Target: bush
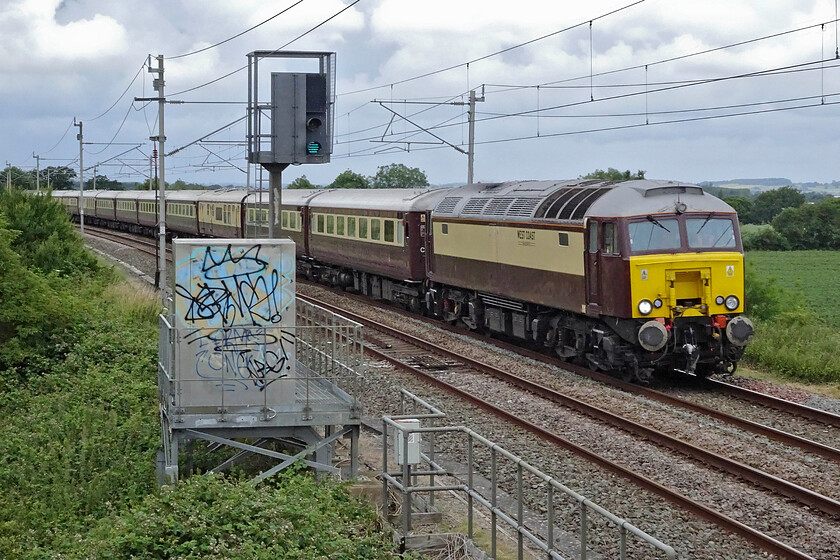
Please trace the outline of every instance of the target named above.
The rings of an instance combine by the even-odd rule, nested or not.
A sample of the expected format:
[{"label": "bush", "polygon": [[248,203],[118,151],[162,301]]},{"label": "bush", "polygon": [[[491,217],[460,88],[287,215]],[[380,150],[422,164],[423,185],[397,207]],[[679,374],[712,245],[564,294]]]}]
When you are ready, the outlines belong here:
[{"label": "bush", "polygon": [[767,226],[752,232],[744,232],[742,236],[743,247],[745,251],[781,251],[790,249],[790,244],[787,239],[780,234],[771,226]]},{"label": "bush", "polygon": [[840,335],[833,329],[814,319],[806,313],[792,312],[782,314],[778,319],[767,321],[756,321],[756,335],[753,341],[747,348],[744,359],[748,363],[757,367],[775,372],[794,380],[815,383],[840,382],[840,354],[836,353],[840,345]]},{"label": "bush", "polygon": [[23,260],[12,248],[18,234],[6,228],[4,216],[0,214],[0,371],[7,370],[7,377],[26,376],[27,365],[42,359],[61,359],[62,339],[70,336],[73,328],[72,312],[48,280],[30,270],[24,265]]},{"label": "bush", "polygon": [[169,558],[238,559],[319,559],[323,558],[396,559],[390,539],[380,530],[375,512],[368,506],[349,496],[344,486],[332,481],[316,482],[312,476],[293,471],[287,471],[275,477],[277,482],[255,488],[252,484],[231,482],[217,475],[197,476],[149,496],[132,511],[103,520],[83,539],[73,545],[67,554],[72,557],[103,558]]},{"label": "bush", "polygon": [[61,204],[48,195],[31,196],[17,189],[8,189],[0,192],[0,214],[6,216],[8,228],[19,232],[12,242],[12,248],[20,254],[26,266],[48,273],[54,271],[64,276],[68,276],[81,273],[95,272],[98,268],[98,261],[85,250],[81,237],[70,222],[66,211]]}]

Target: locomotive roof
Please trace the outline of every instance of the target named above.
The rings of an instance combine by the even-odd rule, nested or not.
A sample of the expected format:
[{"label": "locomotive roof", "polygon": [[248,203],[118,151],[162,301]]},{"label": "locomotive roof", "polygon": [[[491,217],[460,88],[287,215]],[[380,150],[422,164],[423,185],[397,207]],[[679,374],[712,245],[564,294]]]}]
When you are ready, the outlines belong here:
[{"label": "locomotive roof", "polygon": [[310,206],[315,207],[400,211],[407,212],[426,209],[433,205],[433,201],[445,196],[449,189],[415,188],[406,189],[335,189],[325,190],[310,202]]},{"label": "locomotive roof", "polygon": [[620,183],[608,194],[595,201],[587,212],[587,216],[612,217],[621,217],[668,213],[676,213],[679,205],[679,213],[688,212],[711,212],[734,213],[735,211],[731,206],[720,199],[703,191],[701,187],[692,184],[670,181],[638,180]]},{"label": "locomotive roof", "polygon": [[451,189],[438,201],[434,210],[434,217],[451,217],[469,219],[492,219],[510,221],[548,221],[580,225],[587,216],[616,217],[675,212],[678,203],[684,203],[687,208],[680,211],[705,211],[734,212],[731,207],[715,197],[705,193],[696,185],[667,181],[641,180],[622,182],[578,179],[566,181],[526,181],[472,184]]}]

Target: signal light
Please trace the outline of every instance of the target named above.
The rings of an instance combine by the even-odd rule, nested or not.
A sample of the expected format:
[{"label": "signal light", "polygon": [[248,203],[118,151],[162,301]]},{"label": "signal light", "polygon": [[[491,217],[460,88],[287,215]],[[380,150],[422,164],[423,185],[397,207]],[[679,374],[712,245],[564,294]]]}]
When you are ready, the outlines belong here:
[{"label": "signal light", "polygon": [[311,141],[307,143],[307,154],[314,155],[320,153],[322,147],[320,143],[316,141]]},{"label": "signal light", "polygon": [[306,126],[307,130],[311,131],[315,131],[321,127],[322,123],[321,119],[316,117],[312,117],[307,120]]}]

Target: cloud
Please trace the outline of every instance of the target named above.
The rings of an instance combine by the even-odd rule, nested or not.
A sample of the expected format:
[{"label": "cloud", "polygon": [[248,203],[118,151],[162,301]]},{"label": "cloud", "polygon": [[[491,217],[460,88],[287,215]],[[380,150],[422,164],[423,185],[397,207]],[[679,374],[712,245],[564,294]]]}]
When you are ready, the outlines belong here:
[{"label": "cloud", "polygon": [[0,34],[4,39],[0,47],[0,71],[13,72],[39,71],[48,67],[69,72],[78,71],[78,67],[70,66],[61,67],[61,63],[101,62],[105,59],[121,55],[127,47],[127,34],[125,29],[116,19],[95,13],[92,17],[60,23],[56,20],[56,13],[60,5],[60,0],[21,0],[7,4],[0,12]]}]

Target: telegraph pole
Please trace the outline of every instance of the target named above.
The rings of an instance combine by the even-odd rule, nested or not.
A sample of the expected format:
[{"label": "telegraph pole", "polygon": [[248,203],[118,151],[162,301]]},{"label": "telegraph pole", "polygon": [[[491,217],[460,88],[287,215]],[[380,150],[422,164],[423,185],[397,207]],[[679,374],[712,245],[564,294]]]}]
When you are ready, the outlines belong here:
[{"label": "telegraph pole", "polygon": [[80,196],[79,202],[80,226],[81,234],[84,235],[84,212],[85,208],[84,191],[83,166],[83,125],[81,121],[76,123],[74,118],[74,126],[79,126],[79,131],[77,138],[79,141],[79,174]]},{"label": "telegraph pole", "polygon": [[7,181],[6,179],[7,186],[7,190],[10,190],[11,186],[11,181],[10,176],[11,170],[11,166],[10,162],[6,161],[7,177]]},{"label": "telegraph pole", "polygon": [[36,192],[40,192],[40,156],[33,154],[33,156],[36,160]]},{"label": "telegraph pole", "polygon": [[484,92],[482,92],[482,96],[478,99],[476,96],[475,90],[471,90],[469,100],[469,134],[468,139],[469,143],[468,152],[468,184],[472,184],[474,179],[474,152],[475,130],[475,105],[477,101],[485,101]]}]

